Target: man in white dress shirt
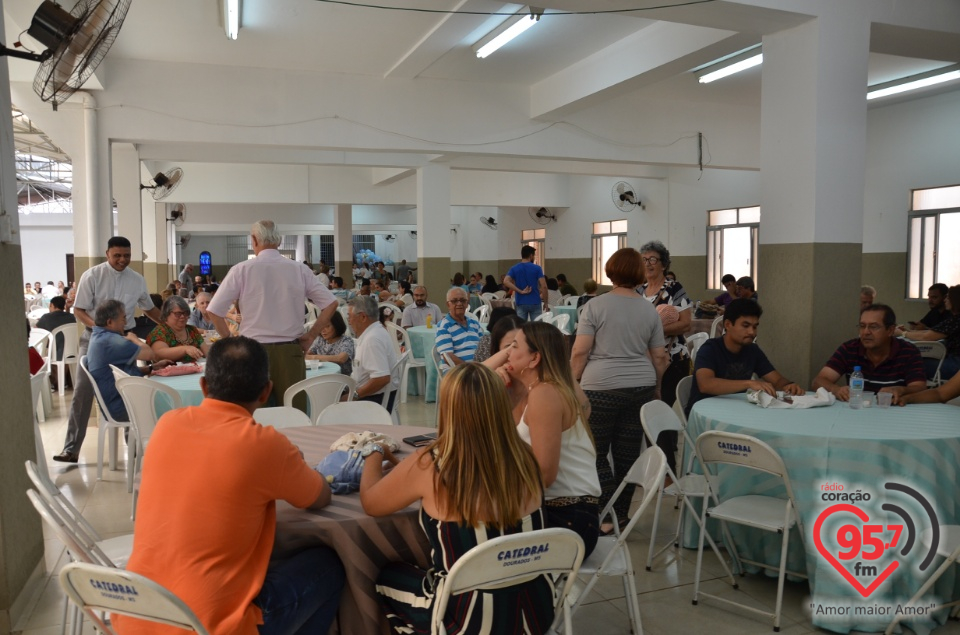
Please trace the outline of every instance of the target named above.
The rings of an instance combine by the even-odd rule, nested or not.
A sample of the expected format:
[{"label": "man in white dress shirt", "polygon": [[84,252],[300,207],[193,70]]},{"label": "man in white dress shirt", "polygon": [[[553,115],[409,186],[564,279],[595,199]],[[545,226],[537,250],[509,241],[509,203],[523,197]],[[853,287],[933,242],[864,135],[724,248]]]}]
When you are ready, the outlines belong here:
[{"label": "man in white dress shirt", "polygon": [[[221,337],[230,337],[230,332],[224,318],[235,301],[243,316],[238,333],[264,345],[267,350],[273,389],[267,405],[282,405],[284,393],[289,387],[306,377],[304,354],[329,321],[337,306],[336,298],[317,279],[310,268],[279,253],[281,237],[273,221],[262,220],[252,225],[251,236],[255,258],[234,265],[221,283],[207,310]],[[306,299],[311,300],[320,310],[319,317],[309,332],[304,333]],[[304,394],[293,404],[302,410],[307,408]]]},{"label": "man in white dress shirt", "polygon": [[[161,313],[155,306],[149,295],[144,278],[138,272],[128,269],[131,258],[131,242],[123,236],[115,236],[109,239],[106,252],[107,262],[96,265],[83,273],[77,286],[76,298],[73,306],[75,318],[87,327],[80,338],[79,353],[81,357],[87,354],[91,331],[94,326],[93,314],[97,306],[108,300],[119,300],[125,307],[125,332],[131,331],[135,325],[134,317],[137,306],[153,321],[159,323]],[[84,440],[94,396],[94,389],[85,372],[80,372],[75,380],[75,387],[64,447],[61,453],[52,457],[55,461],[76,463]]]},{"label": "man in white dress shirt", "polygon": [[401,327],[406,328],[426,325],[426,319],[427,315],[431,315],[432,326],[436,326],[439,322],[441,318],[441,313],[439,307],[432,303],[427,302],[427,289],[423,286],[416,286],[413,292],[414,305],[405,308],[402,316]]},{"label": "man in white dress shirt", "polygon": [[358,296],[348,302],[348,322],[351,329],[357,336],[352,376],[357,386],[353,396],[353,400],[364,400],[382,404],[383,392],[393,391],[385,407],[391,411],[399,382],[399,377],[394,377],[391,371],[398,360],[398,354],[389,334],[379,321],[378,304],[374,296]]}]

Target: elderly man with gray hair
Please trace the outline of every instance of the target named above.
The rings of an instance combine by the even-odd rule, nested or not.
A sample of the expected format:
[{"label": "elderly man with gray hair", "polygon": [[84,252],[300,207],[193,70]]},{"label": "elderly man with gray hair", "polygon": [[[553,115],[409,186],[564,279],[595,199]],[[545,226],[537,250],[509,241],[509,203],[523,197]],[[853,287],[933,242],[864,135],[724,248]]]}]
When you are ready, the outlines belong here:
[{"label": "elderly man with gray hair", "polygon": [[348,301],[348,322],[352,331],[357,335],[352,375],[357,386],[352,399],[371,401],[382,403],[383,393],[393,391],[385,408],[392,410],[400,377],[394,377],[392,371],[398,360],[398,356],[390,335],[379,321],[378,302],[373,296],[358,296]]},{"label": "elderly man with gray hair", "polygon": [[[252,225],[251,237],[255,258],[233,265],[207,308],[220,337],[230,337],[230,332],[224,318],[235,301],[243,315],[239,333],[261,343],[267,350],[273,388],[268,405],[281,405],[286,389],[306,377],[305,354],[322,329],[329,324],[330,318],[337,307],[337,300],[317,279],[308,266],[279,254],[281,237],[273,221],[261,220]],[[318,319],[308,332],[304,332],[305,303],[308,299],[321,309]],[[293,405],[306,411],[305,395]]]},{"label": "elderly man with gray hair", "polygon": [[195,296],[195,306],[192,310],[189,318],[187,324],[203,331],[215,330],[216,326],[213,321],[212,317],[208,312],[208,307],[213,295],[207,292],[201,291]]}]

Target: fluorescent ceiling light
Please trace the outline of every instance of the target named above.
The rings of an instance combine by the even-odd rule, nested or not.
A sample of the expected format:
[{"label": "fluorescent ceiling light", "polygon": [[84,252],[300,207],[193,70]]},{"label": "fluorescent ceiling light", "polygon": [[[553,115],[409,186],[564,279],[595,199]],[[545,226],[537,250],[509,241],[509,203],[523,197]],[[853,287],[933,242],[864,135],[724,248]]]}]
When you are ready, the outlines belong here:
[{"label": "fluorescent ceiling light", "polygon": [[478,58],[485,58],[521,34],[539,21],[531,14],[528,13],[518,18],[509,18],[507,22],[515,20],[511,25],[485,44],[476,49],[476,54]]},{"label": "fluorescent ceiling light", "polygon": [[699,83],[709,83],[756,66],[762,64],[763,58],[762,53],[746,58],[720,69],[705,74],[699,77]]},{"label": "fluorescent ceiling light", "polygon": [[237,40],[240,24],[240,0],[223,0],[224,20],[224,24],[226,35],[230,40]]},{"label": "fluorescent ceiling light", "polygon": [[952,66],[947,69],[942,68],[930,72],[878,85],[883,88],[870,87],[874,90],[868,90],[867,99],[870,100],[935,85],[953,80],[960,79],[960,68]]}]

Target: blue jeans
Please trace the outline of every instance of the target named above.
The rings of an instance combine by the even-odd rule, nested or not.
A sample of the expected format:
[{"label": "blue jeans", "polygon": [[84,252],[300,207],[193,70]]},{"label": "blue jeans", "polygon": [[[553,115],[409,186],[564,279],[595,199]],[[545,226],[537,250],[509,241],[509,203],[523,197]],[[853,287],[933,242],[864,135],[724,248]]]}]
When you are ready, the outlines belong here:
[{"label": "blue jeans", "polygon": [[541,302],[534,304],[516,304],[516,311],[519,318],[526,321],[533,321],[542,314]]},{"label": "blue jeans", "polygon": [[270,562],[262,588],[254,602],[262,611],[264,623],[258,627],[260,635],[326,634],[337,613],[341,591],[345,580],[345,574],[340,559],[332,549],[320,546],[302,551],[284,560]]}]

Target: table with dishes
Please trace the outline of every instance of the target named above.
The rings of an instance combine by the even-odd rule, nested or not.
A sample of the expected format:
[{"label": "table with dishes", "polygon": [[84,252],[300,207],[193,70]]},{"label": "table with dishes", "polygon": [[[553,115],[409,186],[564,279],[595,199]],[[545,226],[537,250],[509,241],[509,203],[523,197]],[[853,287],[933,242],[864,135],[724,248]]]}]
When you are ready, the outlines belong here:
[{"label": "table with dishes", "polygon": [[[283,556],[317,544],[331,546],[340,557],[346,572],[346,584],[341,598],[337,624],[342,634],[388,632],[386,621],[381,615],[375,588],[375,581],[381,568],[388,562],[401,561],[413,563],[425,568],[429,565],[429,544],[418,520],[419,503],[398,512],[381,518],[369,517],[363,512],[358,492],[346,495],[333,495],[330,505],[319,511],[297,509],[282,501],[277,502],[277,528],[274,555]],[[282,429],[283,433],[301,449],[308,464],[315,465],[330,451],[330,445],[345,433],[368,430],[390,436],[401,445],[400,460],[409,455],[415,449],[403,443],[402,438],[434,432],[433,428],[406,426],[389,426],[325,425],[311,427]]]},{"label": "table with dishes", "polygon": [[[926,572],[920,572],[917,565],[926,551],[918,537],[931,523],[921,504],[902,493],[884,487],[887,482],[900,483],[916,490],[934,506],[939,524],[960,524],[960,498],[956,484],[960,481],[960,409],[946,404],[926,404],[903,407],[851,409],[847,403],[837,402],[829,406],[806,409],[765,409],[750,403],[744,393],[704,399],[693,406],[687,427],[692,439],[710,429],[751,435],[770,445],[784,460],[804,530],[803,543],[795,528],[791,536],[788,569],[808,574],[813,604],[886,605],[905,603],[940,562],[938,558]],[[817,546],[814,531],[819,516],[830,506],[851,497],[877,523],[903,523],[882,508],[883,503],[892,503],[906,510],[916,523],[917,543],[908,561],[905,556],[900,568],[864,600]],[[730,534],[741,557],[777,566],[780,558],[780,536],[730,524]],[[783,497],[784,488],[775,477],[759,478],[730,468],[721,468],[721,497],[756,492]],[[812,614],[813,625],[839,632],[884,630],[893,616],[855,615],[851,609],[846,617]],[[958,576],[944,575],[935,587],[938,597],[953,598],[960,589]],[[686,523],[694,530],[686,534],[684,544],[689,547],[697,525]],[[821,530],[823,545],[834,539],[828,530]],[[870,503],[860,499],[865,492],[870,495]],[[927,617],[926,627],[934,623]]]},{"label": "table with dishes", "polygon": [[[164,376],[152,375],[151,379],[174,389],[180,395],[183,406],[197,406],[202,402],[203,396],[200,386],[201,371],[196,373],[171,376]],[[316,368],[308,367],[306,373],[306,378],[340,373],[340,365],[330,362],[318,362]]]}]

